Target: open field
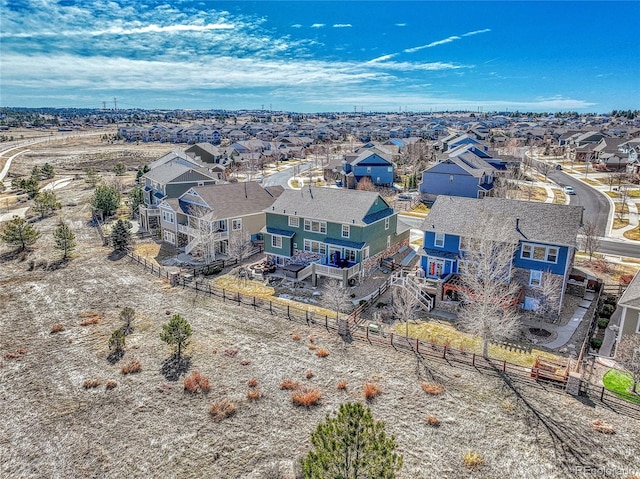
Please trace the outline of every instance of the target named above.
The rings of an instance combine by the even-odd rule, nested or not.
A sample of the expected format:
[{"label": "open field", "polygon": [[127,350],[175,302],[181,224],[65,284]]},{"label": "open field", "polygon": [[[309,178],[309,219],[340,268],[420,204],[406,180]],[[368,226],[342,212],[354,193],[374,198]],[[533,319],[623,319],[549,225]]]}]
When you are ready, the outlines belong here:
[{"label": "open field", "polygon": [[[106,249],[97,246],[95,231],[75,217],[74,225],[82,252],[62,269],[28,271],[30,258],[55,258],[43,242],[23,261],[8,254],[2,255],[2,287],[0,291],[0,349],[2,356],[0,402],[4,414],[0,429],[0,477],[167,477],[266,478],[275,463],[289,469],[309,448],[309,436],[316,424],[345,401],[363,401],[362,384],[373,380],[383,391],[371,404],[375,417],[385,421],[405,458],[401,478],[456,477],[583,477],[578,466],[604,466],[620,471],[640,470],[640,446],[637,442],[638,421],[578,401],[565,394],[522,381],[509,386],[499,377],[442,363],[418,364],[413,356],[356,342],[349,344],[319,328],[307,328],[267,314],[209,299],[169,285],[144,273],[127,259],[112,261]],[[190,366],[211,379],[211,393],[188,394],[183,391],[183,374],[176,379],[166,362],[171,352],[158,336],[168,318],[167,311],[184,315],[193,326],[194,335],[188,351]],[[125,357],[115,364],[107,362],[109,334],[121,325],[117,315],[125,305],[135,307],[134,333],[127,337]],[[321,405],[307,409],[291,405],[290,393],[278,387],[285,378],[322,389]],[[209,405],[226,397],[239,407],[233,416],[216,423],[209,415]],[[486,464],[473,473],[463,465],[462,456],[471,449],[482,455]],[[444,395],[429,396],[421,389],[421,381],[435,382],[445,387]],[[615,428],[615,436],[593,432],[591,422],[602,419]],[[254,377],[263,396],[256,400],[247,400],[248,381]],[[136,358],[142,365],[141,373],[122,375],[121,367]],[[54,217],[38,223],[44,235],[54,227]],[[309,340],[329,351],[328,357],[318,357]],[[441,425],[435,428],[426,422],[427,415],[437,416]],[[84,388],[85,381],[98,381],[96,388]],[[347,380],[347,390],[337,389],[339,380]],[[116,381],[116,388],[106,389],[107,381]],[[59,324],[64,328],[52,334],[52,326]],[[75,210],[64,212],[73,219]]]}]

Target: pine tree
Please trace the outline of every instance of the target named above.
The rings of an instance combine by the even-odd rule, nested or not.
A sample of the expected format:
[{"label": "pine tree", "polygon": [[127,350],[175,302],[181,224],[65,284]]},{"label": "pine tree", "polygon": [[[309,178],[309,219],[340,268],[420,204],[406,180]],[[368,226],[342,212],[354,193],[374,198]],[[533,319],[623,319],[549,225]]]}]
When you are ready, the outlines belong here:
[{"label": "pine tree", "polygon": [[120,356],[124,353],[125,341],[125,334],[119,329],[113,330],[113,332],[109,340],[109,350],[115,355]]},{"label": "pine tree", "polygon": [[121,198],[120,193],[115,187],[103,184],[101,184],[96,187],[94,194],[91,199],[91,204],[94,209],[102,212],[105,217],[110,215],[119,207]]},{"label": "pine tree", "polygon": [[63,252],[63,259],[67,259],[70,253],[74,250],[76,246],[75,235],[71,229],[63,222],[61,222],[54,231],[55,248]]},{"label": "pine tree", "polygon": [[31,175],[31,177],[36,179],[38,181],[44,178],[44,176],[41,168],[37,165],[35,165],[32,170]]},{"label": "pine tree", "polygon": [[54,177],[55,176],[55,172],[53,166],[48,163],[45,163],[42,168],[41,171],[42,175],[44,179],[50,179]]},{"label": "pine tree", "polygon": [[188,346],[188,340],[192,333],[192,329],[189,323],[179,314],[174,314],[168,324],[163,325],[163,331],[160,336],[163,341],[170,345],[176,345],[175,357],[180,360],[182,349]]},{"label": "pine tree", "polygon": [[121,176],[125,174],[126,172],[126,168],[124,164],[125,163],[119,162],[114,165],[114,171],[116,175],[117,176]]},{"label": "pine tree", "polygon": [[89,186],[94,187],[100,182],[100,178],[97,174],[95,170],[91,169],[87,169],[89,170],[86,170],[86,174],[85,181]]},{"label": "pine tree", "polygon": [[34,203],[34,209],[38,211],[43,219],[47,214],[51,213],[55,210],[61,208],[61,204],[53,191],[42,191],[35,196]]},{"label": "pine tree", "polygon": [[130,222],[119,219],[112,229],[110,236],[111,241],[114,251],[124,251],[130,246],[132,242],[132,238],[130,230],[132,226]]},{"label": "pine tree", "polygon": [[133,219],[137,216],[140,206],[144,204],[144,196],[142,187],[140,185],[136,185],[129,193],[128,198],[128,204],[131,209],[131,215]]},{"label": "pine tree", "polygon": [[121,329],[124,334],[127,335],[129,334],[134,330],[131,324],[135,316],[135,310],[130,307],[126,307],[121,310],[120,314],[120,318],[124,323]]},{"label": "pine tree", "polygon": [[40,236],[40,233],[24,219],[14,215],[13,219],[6,223],[0,234],[0,239],[4,242],[11,246],[15,246],[19,247],[19,251],[25,250],[27,246],[34,244]]},{"label": "pine tree", "polygon": [[326,420],[318,425],[311,437],[313,448],[302,461],[302,468],[305,479],[357,479],[362,478],[393,479],[402,467],[403,457],[395,452],[396,447],[395,438],[386,436],[384,423],[374,421],[371,410],[359,403],[346,403],[341,405],[336,417],[327,416]]}]

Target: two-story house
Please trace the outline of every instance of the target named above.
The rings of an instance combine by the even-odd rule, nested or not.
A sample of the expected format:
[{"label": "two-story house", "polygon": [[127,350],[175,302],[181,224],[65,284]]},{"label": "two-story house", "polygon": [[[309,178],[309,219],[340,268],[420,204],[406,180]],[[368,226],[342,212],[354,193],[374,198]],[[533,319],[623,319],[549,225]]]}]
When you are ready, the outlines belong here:
[{"label": "two-story house", "polygon": [[616,346],[624,336],[636,335],[640,334],[640,271],[634,277],[623,294],[618,301],[617,306],[617,310],[612,317],[612,323],[616,315],[620,317],[616,340]]},{"label": "two-story house", "polygon": [[266,226],[264,230],[265,252],[280,266],[297,265],[301,267],[297,277],[300,281],[311,275],[315,285],[319,276],[335,278],[345,283],[349,280],[365,273],[363,263],[392,248],[408,238],[409,231],[398,221],[397,214],[378,193],[365,191],[329,188],[305,187],[300,190],[286,190],[266,211]]},{"label": "two-story house", "polygon": [[449,196],[439,196],[421,227],[424,232],[423,247],[420,251],[422,268],[425,277],[431,279],[432,294],[439,300],[445,299],[448,292],[454,293],[459,275],[463,269],[465,252],[472,248],[475,240],[487,240],[514,245],[515,251],[509,277],[521,285],[522,297],[521,308],[528,310],[537,310],[541,305],[541,292],[544,281],[554,281],[561,290],[557,303],[546,309],[558,311],[564,298],[564,292],[572,267],[577,245],[577,235],[582,223],[583,207],[522,201],[490,197],[477,199]]},{"label": "two-story house", "polygon": [[355,188],[360,181],[365,177],[370,179],[374,185],[383,186],[392,186],[393,184],[396,165],[384,154],[378,151],[374,151],[369,149],[364,149],[360,152],[353,155],[347,155],[342,165],[342,185],[351,188]]},{"label": "two-story house", "polygon": [[263,187],[255,182],[233,183],[191,187],[178,198],[165,199],[159,205],[162,240],[176,247],[185,249],[186,253],[204,255],[206,260],[212,260],[221,255],[229,255],[229,247],[248,242],[256,237],[265,226],[265,208],[271,205],[284,190],[281,186]]},{"label": "two-story house", "polygon": [[464,154],[452,156],[423,171],[419,189],[421,193],[431,197],[442,195],[447,195],[474,198],[482,198],[490,193],[493,188],[496,175],[496,168],[480,157],[470,152]]}]

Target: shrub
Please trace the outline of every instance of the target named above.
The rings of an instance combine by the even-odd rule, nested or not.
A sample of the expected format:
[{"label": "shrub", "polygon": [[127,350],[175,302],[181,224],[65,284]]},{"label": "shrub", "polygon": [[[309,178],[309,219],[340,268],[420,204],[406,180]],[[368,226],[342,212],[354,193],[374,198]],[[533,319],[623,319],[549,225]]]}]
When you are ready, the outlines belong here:
[{"label": "shrub", "polygon": [[363,392],[365,397],[367,401],[371,401],[373,399],[377,396],[381,394],[382,390],[381,389],[377,384],[369,382],[368,382],[364,384],[363,388]]},{"label": "shrub", "polygon": [[262,397],[262,394],[260,390],[261,389],[255,388],[251,389],[247,392],[247,399],[250,400],[256,400]]},{"label": "shrub", "polygon": [[301,337],[298,333],[293,333],[291,336],[291,337],[294,341],[298,341],[302,338]]},{"label": "shrub", "polygon": [[89,317],[81,321],[80,325],[83,326],[93,325],[98,323],[100,319],[100,317],[96,315],[95,316]]},{"label": "shrub", "polygon": [[218,422],[235,414],[237,410],[237,406],[234,402],[230,400],[225,398],[212,404],[209,409],[209,413],[210,413],[214,421]]},{"label": "shrub", "polygon": [[319,403],[322,397],[321,389],[315,388],[301,388],[303,389],[296,390],[292,392],[291,397],[292,403],[297,406],[301,406],[308,407],[315,405]]},{"label": "shrub", "polygon": [[620,282],[620,284],[626,285],[630,284],[634,276],[633,274],[624,274],[622,275],[621,275],[619,280]]},{"label": "shrub", "polygon": [[598,326],[598,328],[602,329],[606,329],[610,321],[610,319],[606,318],[599,318],[597,322]]},{"label": "shrub", "polygon": [[313,336],[309,336],[308,339],[310,343],[314,343],[315,339]]},{"label": "shrub", "polygon": [[347,381],[343,379],[338,382],[337,387],[338,390],[346,390],[347,388]]},{"label": "shrub", "polygon": [[[606,304],[617,305],[617,297],[613,295],[605,295],[604,299],[604,303]],[[633,275],[631,275],[630,274],[632,280],[633,276]],[[630,275],[625,275],[625,276],[629,276]]]},{"label": "shrub", "polygon": [[256,378],[253,378],[248,381],[248,386],[251,388],[255,388],[258,384],[258,382]]},{"label": "shrub", "polygon": [[243,366],[246,366],[250,364],[251,362],[251,361],[244,359],[239,363]]},{"label": "shrub", "polygon": [[602,318],[610,318],[614,311],[615,311],[615,307],[614,305],[605,303],[602,307],[601,311],[598,315]]},{"label": "shrub", "polygon": [[323,358],[328,356],[329,355],[329,351],[327,349],[323,348],[319,348],[316,352],[316,356]]},{"label": "shrub", "polygon": [[438,395],[442,394],[445,390],[445,389],[442,385],[435,383],[427,382],[423,382],[422,381],[421,386],[424,392],[429,395]]},{"label": "shrub", "polygon": [[311,371],[307,371],[305,376],[306,376],[307,379],[312,379],[314,377],[314,373]]},{"label": "shrub", "polygon": [[314,344],[309,344],[308,347],[309,350],[316,350],[317,348],[318,347]]},{"label": "shrub", "polygon": [[122,367],[122,374],[132,374],[140,372],[142,370],[142,366],[139,360],[132,360],[127,364]]},{"label": "shrub", "polygon": [[463,461],[465,466],[470,469],[476,469],[480,467],[484,464],[484,457],[475,451],[467,451],[463,457]]},{"label": "shrub", "polygon": [[110,390],[115,388],[116,386],[117,388],[117,382],[115,381],[107,381],[105,385],[105,389]]},{"label": "shrub", "polygon": [[439,427],[440,425],[440,420],[434,415],[428,415],[425,419],[427,424],[430,426],[435,427]]},{"label": "shrub", "polygon": [[83,388],[86,389],[90,389],[98,387],[100,385],[100,381],[98,380],[85,380],[83,383]]},{"label": "shrub", "polygon": [[207,393],[210,391],[211,387],[209,379],[198,371],[199,370],[195,370],[184,379],[184,390],[190,393],[194,393],[200,392]]},{"label": "shrub", "polygon": [[27,352],[28,351],[24,348],[18,348],[16,352],[20,355],[25,355]]},{"label": "shrub", "polygon": [[300,385],[296,382],[289,379],[284,379],[280,384],[280,389],[285,390],[293,390],[298,389]]},{"label": "shrub", "polygon": [[591,338],[590,343],[592,349],[597,350],[595,351],[599,350],[602,345],[603,341],[603,339],[594,337],[595,338]]},{"label": "shrub", "polygon": [[605,434],[615,434],[615,429],[609,424],[601,420],[596,420],[591,423],[591,428],[596,431]]},{"label": "shrub", "polygon": [[64,326],[61,324],[55,324],[51,327],[50,334],[58,333],[64,330]]},{"label": "shrub", "polygon": [[238,351],[238,349],[234,348],[232,349],[226,349],[224,352],[225,355],[231,357],[233,357],[237,355]]}]

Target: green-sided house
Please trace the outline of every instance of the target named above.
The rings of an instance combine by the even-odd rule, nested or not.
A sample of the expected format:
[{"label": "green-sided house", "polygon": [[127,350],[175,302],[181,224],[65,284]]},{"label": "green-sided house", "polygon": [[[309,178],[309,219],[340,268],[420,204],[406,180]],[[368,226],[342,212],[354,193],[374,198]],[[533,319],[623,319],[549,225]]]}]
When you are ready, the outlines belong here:
[{"label": "green-sided house", "polygon": [[262,231],[264,235],[265,252],[279,266],[300,280],[311,276],[313,284],[317,284],[317,277],[335,278],[345,284],[350,280],[364,275],[368,265],[376,262],[408,239],[409,233],[407,226],[398,221],[397,214],[379,194],[374,192],[329,188],[305,187],[300,190],[285,190],[266,211],[266,226]]}]

